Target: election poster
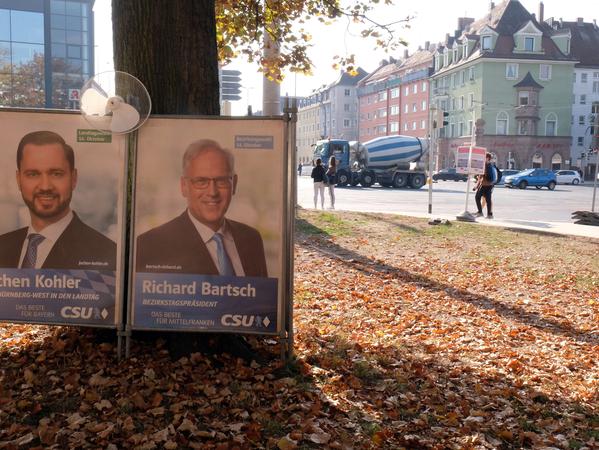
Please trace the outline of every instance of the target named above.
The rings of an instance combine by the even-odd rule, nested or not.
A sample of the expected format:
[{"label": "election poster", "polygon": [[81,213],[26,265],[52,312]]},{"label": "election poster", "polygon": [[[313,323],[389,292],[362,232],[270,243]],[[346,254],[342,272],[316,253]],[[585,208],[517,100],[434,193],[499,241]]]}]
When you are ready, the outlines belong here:
[{"label": "election poster", "polygon": [[0,113],[0,274],[0,321],[102,327],[118,327],[122,322],[122,257],[124,220],[125,150],[123,138],[92,130],[79,113],[30,111],[3,109]]},{"label": "election poster", "polygon": [[279,119],[179,118],[150,118],[138,133],[135,185],[133,294],[129,322],[133,329],[277,334],[281,329],[283,312],[286,189],[285,121]]}]

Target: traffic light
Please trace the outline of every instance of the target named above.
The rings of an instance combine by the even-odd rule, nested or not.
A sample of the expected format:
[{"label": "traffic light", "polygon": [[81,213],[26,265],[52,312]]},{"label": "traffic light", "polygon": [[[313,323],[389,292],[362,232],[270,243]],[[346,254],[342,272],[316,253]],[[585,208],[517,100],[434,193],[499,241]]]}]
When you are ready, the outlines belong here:
[{"label": "traffic light", "polygon": [[237,70],[220,69],[220,76],[221,100],[228,100],[233,101],[242,99],[240,95],[241,92],[241,87],[240,83],[241,79],[241,72]]},{"label": "traffic light", "polygon": [[442,128],[448,125],[448,121],[447,119],[449,115],[448,111],[444,111],[439,109],[440,110],[437,110],[436,116],[433,123],[433,127],[436,128]]}]

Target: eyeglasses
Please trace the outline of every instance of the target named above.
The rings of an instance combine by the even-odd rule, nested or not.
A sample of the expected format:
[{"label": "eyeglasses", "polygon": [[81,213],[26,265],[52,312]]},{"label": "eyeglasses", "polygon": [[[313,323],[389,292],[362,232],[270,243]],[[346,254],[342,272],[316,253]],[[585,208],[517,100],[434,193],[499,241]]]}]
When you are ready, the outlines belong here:
[{"label": "eyeglasses", "polygon": [[233,176],[224,176],[222,177],[209,178],[205,177],[193,177],[195,178],[188,177],[184,177],[189,181],[195,190],[196,189],[201,190],[209,187],[211,182],[214,182],[215,186],[219,189],[223,189],[230,188],[232,182]]}]

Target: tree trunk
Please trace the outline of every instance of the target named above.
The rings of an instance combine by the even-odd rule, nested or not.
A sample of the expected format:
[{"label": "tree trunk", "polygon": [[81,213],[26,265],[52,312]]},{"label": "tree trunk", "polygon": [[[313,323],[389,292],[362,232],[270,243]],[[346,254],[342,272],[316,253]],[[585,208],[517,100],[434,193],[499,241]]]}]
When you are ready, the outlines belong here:
[{"label": "tree trunk", "polygon": [[220,110],[215,11],[215,0],[112,0],[113,39],[114,45],[115,70],[127,72],[140,79],[147,89],[152,99],[152,114],[209,115],[218,115]]}]

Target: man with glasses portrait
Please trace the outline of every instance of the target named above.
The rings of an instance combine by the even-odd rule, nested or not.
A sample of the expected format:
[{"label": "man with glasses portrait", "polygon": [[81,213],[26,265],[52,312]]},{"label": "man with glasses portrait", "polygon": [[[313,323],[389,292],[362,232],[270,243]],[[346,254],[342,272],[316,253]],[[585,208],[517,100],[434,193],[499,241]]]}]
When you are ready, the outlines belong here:
[{"label": "man with glasses portrait", "polygon": [[142,234],[137,238],[136,259],[136,272],[196,274],[229,276],[268,277],[264,249],[262,238],[257,230],[245,224],[225,218],[225,216],[237,187],[237,176],[234,169],[234,155],[228,150],[223,148],[215,141],[206,139],[191,143],[183,155],[183,173],[180,179],[180,188],[183,196],[187,201],[187,208],[182,214],[168,222]]}]

